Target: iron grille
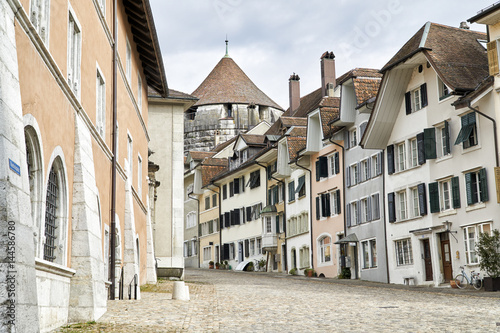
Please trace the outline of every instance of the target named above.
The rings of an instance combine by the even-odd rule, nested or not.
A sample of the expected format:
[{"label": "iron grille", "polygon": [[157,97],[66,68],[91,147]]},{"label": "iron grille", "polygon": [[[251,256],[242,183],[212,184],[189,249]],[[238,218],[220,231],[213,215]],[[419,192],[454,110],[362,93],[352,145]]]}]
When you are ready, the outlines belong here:
[{"label": "iron grille", "polygon": [[49,175],[49,180],[47,189],[46,202],[45,227],[44,259],[48,261],[53,262],[55,258],[55,254],[56,228],[56,222],[57,200],[58,194],[57,175],[53,167]]}]

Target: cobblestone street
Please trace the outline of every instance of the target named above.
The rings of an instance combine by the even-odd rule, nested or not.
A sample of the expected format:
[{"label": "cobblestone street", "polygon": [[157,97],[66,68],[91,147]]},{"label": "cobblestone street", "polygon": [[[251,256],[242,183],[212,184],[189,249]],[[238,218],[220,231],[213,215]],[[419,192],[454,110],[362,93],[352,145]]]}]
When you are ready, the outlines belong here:
[{"label": "cobblestone street", "polygon": [[108,303],[108,311],[90,331],[117,332],[333,332],[500,332],[500,293],[443,288],[392,286],[366,282],[284,276],[275,274],[238,272],[211,270],[187,270],[185,279],[190,289],[190,301],[171,300],[170,292],[157,293],[143,292],[141,301],[116,301]]}]

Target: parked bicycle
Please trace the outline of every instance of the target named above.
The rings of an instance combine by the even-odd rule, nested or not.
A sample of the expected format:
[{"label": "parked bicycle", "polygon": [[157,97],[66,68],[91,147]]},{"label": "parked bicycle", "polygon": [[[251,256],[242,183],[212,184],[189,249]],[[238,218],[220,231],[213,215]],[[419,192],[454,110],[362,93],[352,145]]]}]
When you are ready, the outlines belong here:
[{"label": "parked bicycle", "polygon": [[476,273],[472,270],[470,279],[469,277],[466,273],[463,266],[460,266],[461,270],[461,273],[456,276],[455,281],[457,287],[461,289],[466,288],[469,284],[471,285],[477,290],[481,289],[482,285],[482,280],[480,277],[480,273]]}]

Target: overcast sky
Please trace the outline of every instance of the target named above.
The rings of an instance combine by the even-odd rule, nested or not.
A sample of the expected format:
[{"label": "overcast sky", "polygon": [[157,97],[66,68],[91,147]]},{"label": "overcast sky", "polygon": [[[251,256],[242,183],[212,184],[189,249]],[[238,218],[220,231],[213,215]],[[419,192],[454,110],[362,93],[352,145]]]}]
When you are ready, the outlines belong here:
[{"label": "overcast sky", "polygon": [[[204,0],[150,0],[165,66],[169,88],[191,94],[196,89],[225,54],[225,39],[227,33],[229,42],[229,54],[257,86],[284,109],[288,108],[288,77],[295,72],[301,77],[301,96],[320,87],[320,57],[324,51],[333,51],[336,56],[336,71],[337,77],[353,68],[362,67],[379,69],[428,21],[457,27],[480,10],[492,4],[496,0],[415,0],[374,0],[370,1],[352,0]],[[485,26],[474,24],[471,29],[485,31]]]}]

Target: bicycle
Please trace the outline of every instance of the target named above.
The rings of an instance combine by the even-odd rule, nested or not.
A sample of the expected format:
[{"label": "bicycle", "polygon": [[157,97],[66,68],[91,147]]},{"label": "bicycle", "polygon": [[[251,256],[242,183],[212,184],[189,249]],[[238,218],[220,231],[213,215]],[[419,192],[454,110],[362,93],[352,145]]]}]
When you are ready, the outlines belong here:
[{"label": "bicycle", "polygon": [[477,290],[481,289],[482,287],[482,280],[479,275],[480,275],[480,273],[476,273],[473,271],[471,271],[471,277],[469,278],[465,271],[463,266],[460,266],[461,270],[461,273],[456,276],[455,279],[456,286],[461,289],[466,288],[470,284]]}]

